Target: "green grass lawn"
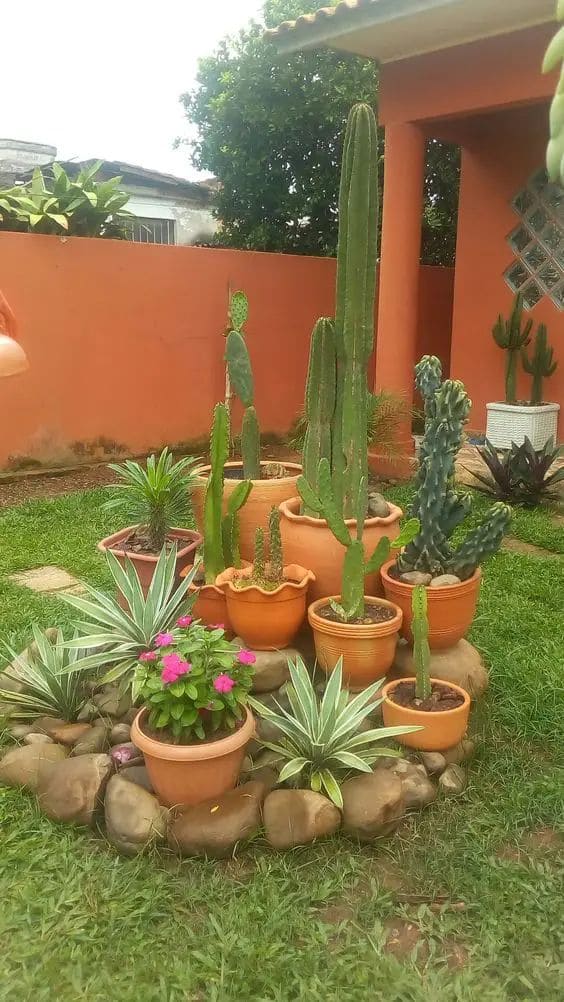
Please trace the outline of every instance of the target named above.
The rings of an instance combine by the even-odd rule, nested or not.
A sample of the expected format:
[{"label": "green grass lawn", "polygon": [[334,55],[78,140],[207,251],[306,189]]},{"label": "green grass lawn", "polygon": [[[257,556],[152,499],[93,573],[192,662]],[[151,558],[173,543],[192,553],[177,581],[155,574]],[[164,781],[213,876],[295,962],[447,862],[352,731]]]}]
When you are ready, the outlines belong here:
[{"label": "green grass lawn", "polygon": [[[124,860],[96,834],[51,824],[36,811],[32,799],[15,791],[0,789],[1,852],[0,857],[0,1000],[79,1002],[348,1002],[530,1002],[560,1000],[564,994],[564,858],[564,768],[564,559],[501,553],[487,564],[479,612],[471,637],[491,666],[491,688],[473,722],[480,743],[466,793],[456,801],[444,800],[407,819],[391,841],[362,849],[341,839],[277,856],[260,841],[229,863],[178,860],[165,853]],[[32,619],[46,625],[68,621],[69,611],[58,599],[43,599],[6,581],[9,572],[52,563],[102,584],[106,577],[94,542],[114,526],[100,510],[101,490],[0,511],[0,634],[25,639]],[[564,529],[546,512],[517,514],[512,531],[520,539],[564,554]],[[393,927],[411,937],[419,934],[419,946],[398,959],[386,942]],[[446,905],[438,912],[429,906],[436,894],[446,895]],[[406,502],[409,489],[397,488],[396,500]]]}]

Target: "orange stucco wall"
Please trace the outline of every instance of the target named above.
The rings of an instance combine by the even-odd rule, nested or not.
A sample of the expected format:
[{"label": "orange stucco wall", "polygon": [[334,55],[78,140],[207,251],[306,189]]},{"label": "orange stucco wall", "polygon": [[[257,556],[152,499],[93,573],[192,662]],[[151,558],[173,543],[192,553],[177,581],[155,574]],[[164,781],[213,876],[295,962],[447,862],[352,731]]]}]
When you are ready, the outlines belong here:
[{"label": "orange stucco wall", "polygon": [[[465,382],[473,400],[472,425],[476,428],[485,428],[486,402],[504,398],[504,352],[497,348],[491,336],[491,329],[499,311],[506,314],[511,306],[513,294],[501,276],[514,258],[505,238],[519,221],[509,203],[532,174],[543,164],[546,139],[546,109],[541,105],[495,115],[469,123],[465,127],[459,216],[451,372]],[[564,406],[564,315],[546,296],[531,312],[536,324],[545,321],[560,364],[554,376],[545,383],[545,397]],[[522,373],[520,379],[521,393],[527,396],[531,378]],[[560,418],[560,436],[564,437],[564,422]]]},{"label": "orange stucco wall", "polygon": [[[29,456],[45,461],[72,461],[77,452],[72,443],[83,443],[77,454],[86,456],[100,436],[136,454],[158,446],[208,437],[212,405],[224,395],[223,337],[229,288],[244,288],[249,298],[248,341],[254,370],[257,408],[263,431],[284,433],[302,406],[311,327],[318,316],[334,312],[335,261],[328,259],[198,248],[130,244],[125,242],[0,233],[0,285],[18,319],[20,339],[29,357],[30,369],[23,375],[2,381],[0,396],[0,468],[12,457]],[[448,338],[452,311],[452,270],[424,268],[422,272],[421,338],[442,343]]]}]

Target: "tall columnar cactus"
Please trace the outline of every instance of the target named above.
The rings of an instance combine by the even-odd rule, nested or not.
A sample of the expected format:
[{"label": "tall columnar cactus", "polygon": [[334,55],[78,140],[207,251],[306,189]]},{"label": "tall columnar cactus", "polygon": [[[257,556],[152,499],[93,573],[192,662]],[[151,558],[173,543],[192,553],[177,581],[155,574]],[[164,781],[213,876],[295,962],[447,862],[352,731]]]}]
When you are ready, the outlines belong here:
[{"label": "tall columnar cactus", "polygon": [[269,541],[270,561],[269,576],[271,581],[278,583],[283,582],[283,554],[280,527],[280,521],[281,515],[278,507],[273,507],[270,513],[269,520]]},{"label": "tall columnar cactus", "polygon": [[557,367],[557,362],[553,360],[554,350],[547,344],[547,325],[540,323],[535,338],[534,349],[530,359],[524,349],[522,355],[522,362],[524,370],[533,377],[530,402],[534,405],[540,405],[543,401],[543,380],[553,375]]},{"label": "tall columnar cactus", "polygon": [[424,400],[425,418],[425,432],[421,449],[415,496],[410,512],[420,520],[420,530],[396,561],[399,573],[416,570],[435,575],[454,573],[463,580],[470,577],[482,561],[498,549],[511,517],[511,510],[504,504],[495,504],[482,523],[468,535],[457,550],[449,543],[453,532],[464,520],[470,510],[471,502],[469,495],[458,493],[455,488],[455,458],[462,442],[463,429],[468,417],[471,403],[461,382],[454,380],[441,381],[441,368],[439,360],[433,356],[424,356],[416,367],[416,385]]},{"label": "tall columnar cactus", "polygon": [[418,519],[412,519],[406,523],[397,539],[392,542],[386,537],[381,538],[368,560],[364,557],[363,532],[368,510],[368,489],[366,479],[361,479],[354,516],[356,520],[356,536],[351,532],[343,517],[335,494],[329,462],[325,457],[319,463],[318,492],[314,492],[304,476],[298,479],[298,490],[307,508],[326,520],[334,536],[346,549],[342,575],[341,604],[333,603],[333,608],[344,621],[360,618],[364,615],[364,580],[366,575],[377,573],[388,558],[392,547],[401,548],[414,538],[419,528]]},{"label": "tall columnar cactus", "polygon": [[[335,335],[328,320],[322,320],[315,326],[312,338],[306,405],[308,421],[307,454],[304,458],[305,475],[314,492],[319,484],[319,461],[324,458],[329,459],[335,501],[342,516],[353,517],[362,480],[368,479],[367,436],[368,406],[367,365],[373,348],[378,219],[378,143],[375,117],[369,105],[359,104],[350,113],[345,136],[339,200],[339,231],[337,260]],[[329,424],[324,419],[332,411]]]},{"label": "tall columnar cactus", "polygon": [[[543,65],[543,73],[549,73],[561,66],[561,73],[550,111],[550,139],[547,150],[547,168],[550,180],[554,182],[559,181],[564,187],[564,25],[562,25],[552,40],[545,55]],[[557,0],[556,20],[564,22],[564,0]]]},{"label": "tall columnar cactus", "polygon": [[421,700],[428,699],[431,695],[432,690],[429,672],[430,659],[429,632],[429,627],[427,611],[427,594],[424,586],[419,585],[414,588],[412,596],[412,614],[413,656],[416,673],[416,699]]},{"label": "tall columnar cactus", "polygon": [[520,292],[516,297],[511,313],[507,321],[500,314],[492,331],[496,344],[506,352],[505,393],[506,403],[512,404],[516,402],[516,388],[517,366],[522,349],[529,344],[533,320],[529,319],[523,327],[523,297]]},{"label": "tall columnar cactus", "polygon": [[210,448],[211,470],[207,483],[204,507],[204,569],[207,583],[214,583],[216,576],[228,566],[240,566],[240,561],[238,540],[239,536],[238,512],[247,500],[252,487],[251,481],[241,481],[233,491],[228,501],[226,515],[222,513],[224,478],[224,468],[229,452],[229,414],[225,404],[217,404],[214,411]]},{"label": "tall columnar cactus", "polygon": [[241,443],[244,477],[248,479],[260,479],[260,432],[257,415],[254,406],[254,383],[250,358],[243,329],[248,317],[248,301],[244,292],[238,291],[231,295],[229,311],[230,329],[226,336],[225,359],[230,387],[240,399],[245,408],[242,427]]}]

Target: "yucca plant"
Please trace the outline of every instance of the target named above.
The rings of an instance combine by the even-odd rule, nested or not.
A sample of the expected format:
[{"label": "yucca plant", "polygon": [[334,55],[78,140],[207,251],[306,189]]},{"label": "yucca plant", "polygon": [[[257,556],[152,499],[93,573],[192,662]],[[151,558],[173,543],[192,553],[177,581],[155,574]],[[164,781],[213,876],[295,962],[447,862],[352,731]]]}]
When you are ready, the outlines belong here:
[{"label": "yucca plant", "polygon": [[319,696],[302,659],[298,657],[295,661],[288,660],[291,682],[286,689],[290,705],[289,711],[277,704],[279,713],[250,697],[249,702],[258,714],[275,725],[284,734],[279,743],[264,741],[263,745],[286,760],[279,777],[281,782],[292,779],[307,784],[316,792],[323,790],[339,808],[343,803],[339,782],[344,780],[350,772],[370,773],[378,756],[400,756],[400,751],[376,746],[381,740],[421,729],[416,726],[401,726],[371,729],[358,734],[359,725],[383,700],[371,701],[385,680],[377,681],[350,700],[350,691],[342,686],[342,657],[330,676],[323,697]]},{"label": "yucca plant", "polygon": [[179,586],[175,588],[176,546],[161,551],[151,583],[145,596],[135,566],[126,556],[124,568],[110,549],[105,552],[107,565],[118,593],[122,597],[125,608],[121,606],[118,599],[85,583],[88,597],[66,594],[60,597],[81,614],[74,624],[79,635],[65,642],[66,648],[88,648],[92,652],[79,658],[67,669],[72,672],[106,668],[101,684],[119,680],[124,690],[132,684],[135,669],[141,655],[152,651],[155,639],[174,628],[178,619],[189,611],[195,596],[187,596],[188,590],[198,570],[198,564],[191,568]]},{"label": "yucca plant", "polygon": [[32,629],[35,651],[18,653],[7,643],[3,646],[11,662],[3,671],[4,676],[18,684],[19,691],[0,689],[0,713],[15,720],[30,720],[42,715],[55,716],[73,723],[87,701],[86,676],[73,673],[73,668],[87,652],[83,648],[84,644],[70,648],[66,647],[63,633],[59,629],[52,641],[34,623]]},{"label": "yucca plant", "polygon": [[193,522],[190,495],[200,471],[199,460],[193,457],[186,457],[175,462],[172,454],[166,446],[158,458],[154,455],[147,457],[146,468],[134,461],[128,460],[122,464],[109,464],[109,468],[120,478],[121,484],[112,487],[113,495],[104,505],[107,510],[119,512],[126,524],[136,524],[146,534],[148,547],[154,553],[159,553],[165,543],[169,531],[174,527],[185,527]]}]

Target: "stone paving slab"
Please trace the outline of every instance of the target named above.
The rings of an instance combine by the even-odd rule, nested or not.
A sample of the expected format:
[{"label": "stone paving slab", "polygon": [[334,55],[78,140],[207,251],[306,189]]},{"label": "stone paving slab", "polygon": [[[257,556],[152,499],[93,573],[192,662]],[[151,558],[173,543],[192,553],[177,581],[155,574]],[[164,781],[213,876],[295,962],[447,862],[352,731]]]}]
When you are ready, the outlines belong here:
[{"label": "stone paving slab", "polygon": [[16,585],[28,588],[38,593],[49,594],[65,593],[69,594],[84,594],[85,590],[80,581],[64,569],[54,566],[46,566],[19,572],[9,575],[9,580]]}]

